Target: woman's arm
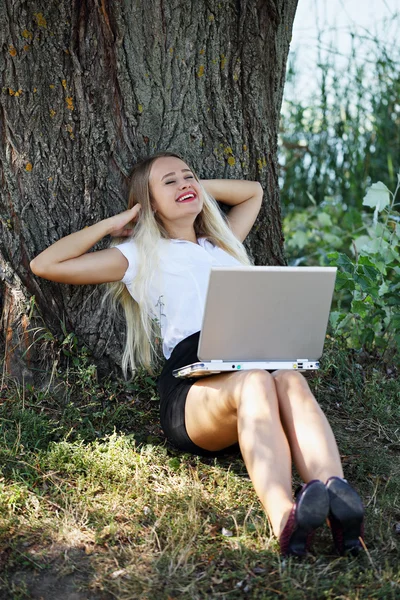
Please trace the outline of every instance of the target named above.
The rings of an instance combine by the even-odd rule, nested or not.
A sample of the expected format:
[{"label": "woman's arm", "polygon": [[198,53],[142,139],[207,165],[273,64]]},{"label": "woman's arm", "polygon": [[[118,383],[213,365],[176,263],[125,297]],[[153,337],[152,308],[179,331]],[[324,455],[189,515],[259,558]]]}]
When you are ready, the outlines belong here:
[{"label": "woman's arm", "polygon": [[238,239],[243,242],[251,230],[261,208],[263,196],[263,190],[259,182],[243,180],[216,179],[214,180],[201,180],[200,182],[209,194],[217,200],[232,207],[227,215],[227,219],[233,232]]},{"label": "woman's arm", "polygon": [[235,206],[244,202],[246,202],[253,197],[257,196],[262,198],[263,192],[262,188],[259,182],[254,181],[227,179],[213,179],[211,180],[201,180],[200,182],[209,194],[219,201],[230,206]]},{"label": "woman's arm", "polygon": [[103,283],[121,280],[128,266],[128,261],[118,249],[112,248],[90,253],[87,252],[99,241],[107,235],[123,235],[123,228],[138,215],[141,205],[137,205],[133,208],[69,235],[59,240],[46,249],[31,261],[30,268],[35,274],[43,278],[63,283],[74,284],[90,284]]}]

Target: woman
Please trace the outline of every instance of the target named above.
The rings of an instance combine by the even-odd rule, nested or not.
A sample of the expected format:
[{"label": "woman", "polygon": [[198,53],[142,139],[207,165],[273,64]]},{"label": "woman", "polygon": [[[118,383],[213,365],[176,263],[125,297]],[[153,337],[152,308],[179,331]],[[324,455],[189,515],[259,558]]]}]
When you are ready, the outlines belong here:
[{"label": "woman", "polygon": [[[159,380],[161,424],[168,439],[181,450],[203,455],[215,455],[237,442],[258,496],[269,518],[283,555],[306,555],[313,532],[328,518],[337,550],[341,554],[358,552],[363,534],[363,505],[358,495],[345,480],[335,439],[326,418],[311,392],[305,379],[299,372],[282,370],[271,373],[255,370],[219,374],[200,379],[180,380],[172,376],[173,369],[198,360],[196,355],[210,265],[251,264],[242,243],[252,228],[261,207],[263,193],[259,182],[226,180],[200,180],[189,166],[177,154],[166,152],[151,156],[136,164],[131,173],[128,210],[63,238],[45,250],[31,262],[31,270],[40,277],[69,284],[109,283],[114,303],[118,299],[124,308],[127,326],[127,339],[122,363],[125,375],[129,364],[133,371],[138,363],[150,369],[157,352],[154,340],[161,335],[166,361]],[[291,485],[291,458],[305,483],[293,503]],[[87,252],[108,233],[116,239],[114,247],[95,252]],[[222,215],[214,198],[231,206],[228,217]]]}]

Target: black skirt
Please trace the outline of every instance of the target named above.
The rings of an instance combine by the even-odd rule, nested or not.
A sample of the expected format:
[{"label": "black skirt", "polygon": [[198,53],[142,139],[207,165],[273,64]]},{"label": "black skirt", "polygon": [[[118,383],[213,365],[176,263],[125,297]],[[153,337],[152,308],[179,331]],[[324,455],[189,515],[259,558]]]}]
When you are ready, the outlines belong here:
[{"label": "black skirt", "polygon": [[177,448],[185,452],[203,456],[218,456],[239,448],[238,443],[220,451],[209,451],[202,448],[193,443],[187,433],[185,425],[185,405],[188,392],[191,387],[199,378],[191,378],[187,379],[177,378],[171,374],[174,369],[199,361],[197,354],[200,332],[196,332],[177,344],[170,357],[166,362],[158,379],[157,384],[160,400],[160,415],[161,425],[168,440]]}]

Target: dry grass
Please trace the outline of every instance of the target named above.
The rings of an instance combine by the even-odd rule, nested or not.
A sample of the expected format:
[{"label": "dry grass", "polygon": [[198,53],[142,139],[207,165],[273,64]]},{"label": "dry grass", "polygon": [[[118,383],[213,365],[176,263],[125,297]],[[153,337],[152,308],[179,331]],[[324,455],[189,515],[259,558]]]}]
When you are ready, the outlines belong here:
[{"label": "dry grass", "polygon": [[329,530],[322,530],[315,543],[316,554],[301,562],[282,559],[239,455],[209,460],[179,453],[165,444],[158,423],[158,409],[154,382],[141,376],[131,385],[107,380],[93,389],[69,378],[42,390],[27,387],[24,391],[10,380],[5,382],[0,407],[2,477],[0,481],[0,598],[142,599],[265,598],[324,599],[400,598],[400,575],[398,566],[400,507],[398,480],[400,469],[398,415],[399,383],[386,375],[383,366],[359,363],[331,341],[327,349],[322,371],[311,376],[310,382],[331,423],[337,437],[347,476],[359,489],[367,506],[366,551],[358,558],[341,558],[334,555]]}]

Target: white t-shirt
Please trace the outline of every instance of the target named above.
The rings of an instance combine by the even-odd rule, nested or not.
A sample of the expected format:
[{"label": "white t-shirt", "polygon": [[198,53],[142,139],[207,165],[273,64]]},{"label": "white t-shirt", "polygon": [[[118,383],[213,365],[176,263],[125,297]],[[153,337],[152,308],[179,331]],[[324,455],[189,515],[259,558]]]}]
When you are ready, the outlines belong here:
[{"label": "white t-shirt", "polygon": [[[238,260],[205,238],[198,238],[198,244],[185,240],[175,239],[167,240],[163,239],[159,241],[160,269],[159,276],[153,277],[150,289],[150,296],[151,304],[154,308],[154,315],[160,324],[163,343],[163,351],[165,358],[169,358],[175,346],[182,340],[201,329],[207,289],[211,266],[227,266],[242,265]],[[121,281],[125,284],[132,297],[136,300],[134,279],[137,273],[138,253],[136,244],[133,239],[116,246],[128,260],[129,265]]]}]

